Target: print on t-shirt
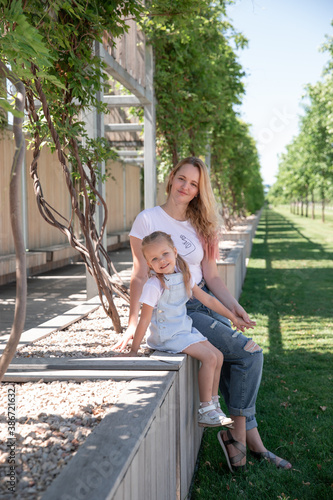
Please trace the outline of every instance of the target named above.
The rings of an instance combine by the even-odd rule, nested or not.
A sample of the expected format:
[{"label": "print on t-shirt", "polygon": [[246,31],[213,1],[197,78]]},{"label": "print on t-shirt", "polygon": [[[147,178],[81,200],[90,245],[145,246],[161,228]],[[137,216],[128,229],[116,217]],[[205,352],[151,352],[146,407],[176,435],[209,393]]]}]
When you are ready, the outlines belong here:
[{"label": "print on t-shirt", "polygon": [[182,242],[182,247],[183,251],[182,252],[178,252],[183,256],[186,256],[190,254],[196,250],[196,248],[193,242],[186,237],[186,236],[182,234],[181,233],[180,238]]}]

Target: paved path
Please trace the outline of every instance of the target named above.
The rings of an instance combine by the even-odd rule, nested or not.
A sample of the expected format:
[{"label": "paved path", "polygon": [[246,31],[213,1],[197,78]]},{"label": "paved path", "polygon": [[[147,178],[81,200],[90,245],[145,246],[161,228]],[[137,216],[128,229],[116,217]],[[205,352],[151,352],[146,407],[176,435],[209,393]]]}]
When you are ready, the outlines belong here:
[{"label": "paved path", "polygon": [[[43,323],[57,316],[62,314],[87,300],[86,293],[86,275],[85,264],[78,262],[71,265],[38,275],[29,277],[28,282],[27,313],[24,331],[34,328]],[[14,313],[15,305],[16,287],[15,283],[0,286],[0,335],[9,334],[11,329]],[[124,248],[110,253],[111,260],[114,264],[117,271],[122,273],[122,277],[127,284],[132,264],[132,256],[129,248]]]}]

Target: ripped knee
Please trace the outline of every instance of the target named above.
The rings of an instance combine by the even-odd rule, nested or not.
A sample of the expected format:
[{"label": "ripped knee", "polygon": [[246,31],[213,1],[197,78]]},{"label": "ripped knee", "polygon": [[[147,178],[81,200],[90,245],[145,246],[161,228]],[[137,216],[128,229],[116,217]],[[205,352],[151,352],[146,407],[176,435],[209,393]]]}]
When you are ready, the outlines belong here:
[{"label": "ripped knee", "polygon": [[245,346],[244,345],[244,350],[251,353],[259,352],[263,351],[262,350],[259,345],[255,343],[252,339],[249,339]]}]

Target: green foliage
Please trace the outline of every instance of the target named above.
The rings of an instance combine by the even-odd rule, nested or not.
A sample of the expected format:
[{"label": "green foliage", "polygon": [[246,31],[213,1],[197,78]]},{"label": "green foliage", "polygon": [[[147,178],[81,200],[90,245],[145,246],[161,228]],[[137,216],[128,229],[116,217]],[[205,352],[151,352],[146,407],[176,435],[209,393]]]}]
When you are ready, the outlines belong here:
[{"label": "green foliage", "polygon": [[[255,211],[262,201],[258,160],[246,126],[236,119],[233,106],[240,103],[244,90],[242,79],[244,73],[238,61],[233,47],[244,47],[246,39],[234,30],[224,13],[227,0],[212,3],[207,0],[152,0],[145,15],[140,2],[133,0],[116,1],[68,0],[25,1],[15,0],[1,0],[3,10],[1,19],[2,39],[0,59],[6,66],[15,69],[15,75],[25,83],[29,100],[30,119],[25,128],[34,143],[37,133],[42,144],[52,144],[50,128],[42,106],[34,110],[34,101],[38,96],[35,82],[40,82],[48,104],[48,110],[62,147],[75,171],[77,161],[73,144],[78,143],[83,162],[97,168],[96,158],[103,162],[112,154],[105,143],[89,141],[82,116],[88,109],[95,108],[100,112],[108,111],[98,98],[98,93],[107,90],[108,84],[103,61],[95,51],[96,42],[101,41],[105,32],[112,33],[112,41],[127,29],[126,21],[128,17],[139,19],[146,34],[154,49],[156,65],[154,85],[157,99],[157,132],[160,172],[165,172],[184,155],[204,155],[210,142],[215,161],[214,170],[217,179],[226,183],[225,203],[230,199],[233,212]],[[12,105],[7,98],[7,89],[3,86],[1,96],[5,111],[12,110]]]},{"label": "green foliage", "polygon": [[190,0],[175,2],[171,0],[151,1],[149,8],[149,17],[144,20],[143,28],[154,49],[156,62],[155,77],[155,92],[158,103],[157,110],[157,134],[162,162],[166,165],[175,164],[180,157],[192,154],[198,155],[205,154],[208,141],[208,135],[212,128],[217,115],[224,112],[227,106],[240,101],[239,97],[243,90],[241,79],[243,72],[230,45],[228,37],[232,36],[231,25],[225,20],[225,0],[213,3],[202,0]]},{"label": "green foliage", "polygon": [[[14,87],[22,89],[19,95],[25,95],[28,120],[26,131],[30,132],[33,149],[30,171],[39,210],[45,220],[65,234],[71,244],[81,255],[90,273],[95,279],[100,297],[105,296],[108,306],[102,301],[104,310],[112,320],[116,332],[122,331],[119,316],[113,302],[112,293],[116,290],[129,301],[128,293],[111,278],[111,262],[102,244],[102,237],[106,230],[107,216],[107,205],[98,191],[97,182],[105,180],[107,174],[102,173],[100,165],[114,154],[105,138],[91,139],[86,129],[84,117],[92,109],[97,113],[108,112],[100,97],[104,93],[107,82],[103,60],[99,54],[100,45],[105,35],[111,44],[128,29],[126,22],[127,17],[137,17],[142,10],[141,2],[134,0],[46,0],[37,2],[33,0],[0,0],[2,8],[0,12],[0,77],[2,84],[0,90],[4,113],[13,107],[7,96],[7,78]],[[69,221],[45,200],[38,172],[38,161],[40,150],[46,144],[56,151],[63,171],[71,202],[72,216]],[[94,217],[97,202],[104,208],[104,217],[97,229]],[[78,241],[73,222],[74,213],[77,218],[85,241],[85,245]],[[102,254],[107,265],[103,268],[101,258]],[[14,119],[15,133],[18,127]],[[16,99],[17,103],[23,104],[22,100]]]},{"label": "green foliage", "polygon": [[254,141],[250,134],[249,126],[238,118],[231,108],[228,113],[219,117],[214,126],[212,137],[212,177],[214,186],[222,207],[222,213],[225,218],[232,215],[239,216],[246,215],[260,209],[264,201],[263,184],[260,172],[260,166],[257,149]]},{"label": "green foliage", "polygon": [[[105,32],[112,34],[112,40],[119,36],[127,30],[126,17],[138,17],[142,9],[140,2],[134,0],[114,1],[104,0],[97,2],[93,0],[47,0],[40,2],[30,0],[23,2],[19,0],[1,0],[0,28],[1,34],[0,61],[14,72],[17,78],[24,82],[29,97],[30,121],[26,125],[26,131],[30,132],[33,142],[36,131],[43,139],[43,143],[53,143],[42,106],[34,111],[34,99],[38,98],[35,85],[36,79],[40,80],[48,105],[51,117],[63,149],[68,151],[68,158],[73,162],[72,142],[80,139],[81,145],[89,139],[81,115],[93,106],[99,112],[107,112],[107,108],[98,98],[98,92],[104,92],[107,81],[104,62],[95,51],[96,43],[101,41]],[[107,160],[111,153],[106,142],[89,140],[89,148],[80,147],[83,162],[89,161],[95,165],[97,156],[100,161]],[[8,100],[6,85],[1,88],[1,103],[4,110],[13,112],[12,103]]]},{"label": "green foliage", "polygon": [[[259,163],[254,144],[249,135],[249,131],[246,125],[241,125],[233,110],[233,105],[240,104],[244,89],[242,81],[244,73],[238,61],[233,47],[242,48],[248,41],[240,34],[236,33],[227,18],[225,11],[226,1],[222,0],[212,3],[205,0],[154,0],[149,4],[149,16],[143,20],[143,28],[154,49],[156,63],[154,84],[157,101],[157,130],[159,169],[160,173],[164,174],[183,157],[191,155],[204,156],[207,150],[207,145],[211,147],[214,178],[218,196],[235,212],[253,212],[263,204],[262,183],[259,172]],[[239,141],[235,141],[236,134]]]}]

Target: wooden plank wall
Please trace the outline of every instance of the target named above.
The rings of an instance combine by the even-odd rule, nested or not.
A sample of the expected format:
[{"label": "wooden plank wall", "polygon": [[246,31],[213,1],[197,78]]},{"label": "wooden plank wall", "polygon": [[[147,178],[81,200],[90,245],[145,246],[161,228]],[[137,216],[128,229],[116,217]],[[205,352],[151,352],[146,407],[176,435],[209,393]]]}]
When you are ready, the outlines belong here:
[{"label": "wooden plank wall", "polygon": [[103,41],[104,47],[115,60],[141,85],[145,88],[145,37],[139,26],[136,24],[134,20],[129,20],[125,23],[129,26],[128,32],[123,35],[119,38],[114,38],[114,45],[112,42],[112,38],[105,34]]},{"label": "wooden plank wall", "polygon": [[155,409],[154,415],[149,429],[143,437],[137,452],[127,470],[112,500],[132,500],[136,499],[155,500],[161,500],[180,499],[179,492],[179,478],[177,478],[177,449],[179,445],[177,438],[177,415],[175,409],[177,405],[177,394],[175,381],[173,381],[163,401],[162,405]]},{"label": "wooden plank wall", "polygon": [[140,210],[141,201],[140,182],[140,168],[139,166],[127,164],[125,168],[126,170],[126,190],[125,188],[126,196],[126,227],[130,229],[133,223]]},{"label": "wooden plank wall", "polygon": [[[26,150],[26,176],[27,216],[28,235],[27,242],[27,248],[36,250],[45,247],[64,244],[68,241],[66,237],[60,231],[49,224],[42,218],[38,208],[34,192],[32,180],[30,176],[30,166],[33,156],[31,150]],[[56,210],[70,221],[71,215],[70,198],[66,186],[63,173],[56,154],[52,154],[45,146],[41,152],[38,164],[38,171],[45,200]]]},{"label": "wooden plank wall", "polygon": [[128,469],[120,480],[120,484],[112,500],[156,499],[163,500],[186,500],[189,491],[201,442],[203,431],[197,424],[197,410],[199,406],[198,379],[199,362],[188,356],[179,371],[175,373],[176,377],[172,382],[169,389],[160,406],[155,409],[150,428],[146,431],[134,458],[128,465]]},{"label": "wooden plank wall", "polygon": [[123,177],[123,166],[119,161],[114,163],[109,163],[107,168],[110,173],[110,177],[106,180],[106,201],[108,210],[107,233],[124,230],[123,213],[124,198],[123,193],[124,186]]},{"label": "wooden plank wall", "polygon": [[159,182],[157,185],[157,200],[156,204],[159,205],[161,205],[165,203],[167,198],[166,191],[167,183],[167,179],[163,181],[165,182]]},{"label": "wooden plank wall", "polygon": [[[110,162],[109,166],[111,175],[106,184],[106,200],[109,211],[107,233],[113,233],[130,229],[133,222],[141,207],[140,178],[140,168],[134,165],[124,164],[117,162]],[[33,152],[26,150],[26,180],[25,193],[26,199],[27,249],[32,250],[40,250],[44,248],[67,244],[67,238],[58,230],[47,223],[42,217],[38,209],[29,170]],[[56,155],[44,148],[41,153],[38,166],[44,196],[48,203],[68,219],[72,218],[70,200],[62,170]],[[14,152],[14,142],[9,131],[0,141],[0,209],[0,256],[4,257],[14,254],[14,247],[11,230],[9,214],[9,186],[11,165]]]},{"label": "wooden plank wall", "polygon": [[107,229],[108,234],[120,231],[129,230],[131,227],[135,218],[141,209],[140,176],[140,167],[135,165],[125,164],[118,162],[113,162],[108,165],[110,176],[107,181],[106,186],[106,200],[109,212],[108,216]]},{"label": "wooden plank wall", "polygon": [[198,388],[198,378],[199,362],[191,357],[187,356],[186,362],[180,367],[178,380],[179,406],[179,447],[180,489],[180,500],[185,499],[189,490],[200,446],[203,433],[203,428],[199,427],[197,423],[197,412],[200,402]]}]

